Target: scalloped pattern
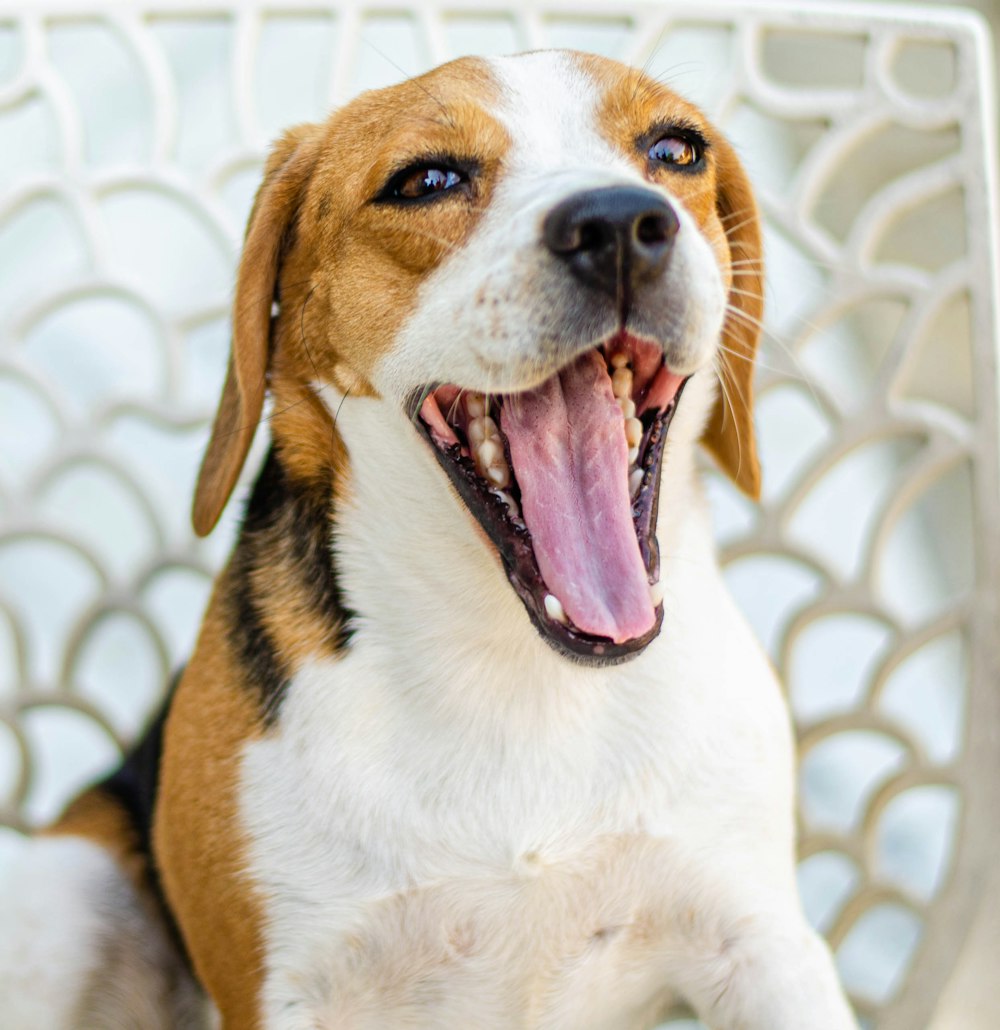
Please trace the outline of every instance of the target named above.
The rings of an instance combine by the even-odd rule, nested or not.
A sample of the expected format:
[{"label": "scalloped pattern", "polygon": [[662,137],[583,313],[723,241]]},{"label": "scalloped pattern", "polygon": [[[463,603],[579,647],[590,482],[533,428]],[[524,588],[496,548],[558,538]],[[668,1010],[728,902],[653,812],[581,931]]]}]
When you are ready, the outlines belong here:
[{"label": "scalloped pattern", "polygon": [[801,892],[809,918],[828,937],[862,1022],[886,1030],[924,1026],[965,931],[972,873],[985,850],[984,815],[995,801],[979,770],[997,759],[993,689],[997,498],[995,173],[988,164],[991,82],[978,25],[960,16],[812,5],[703,6],[685,18],[637,4],[392,5],[285,3],[194,5],[164,1],[75,11],[41,3],[20,14],[0,14],[0,723],[0,826],[23,831],[46,820],[133,739],[191,646],[212,577],[232,541],[234,512],[209,542],[194,539],[186,507],[226,358],[228,301],[241,232],[269,138],[290,122],[316,117],[361,89],[385,84],[459,54],[571,45],[642,65],[703,105],[730,132],[756,181],[767,225],[769,312],[758,378],[758,420],[766,474],[764,505],[753,509],[710,469],[706,474],[729,583],[786,681],[800,745]]}]

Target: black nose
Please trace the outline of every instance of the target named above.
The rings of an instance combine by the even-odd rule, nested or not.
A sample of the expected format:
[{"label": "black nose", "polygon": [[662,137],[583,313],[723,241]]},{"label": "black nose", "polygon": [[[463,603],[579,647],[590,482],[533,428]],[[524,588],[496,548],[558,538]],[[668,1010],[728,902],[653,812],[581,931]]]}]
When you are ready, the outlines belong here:
[{"label": "black nose", "polygon": [[580,192],[564,200],[546,216],[543,227],[544,241],[551,252],[567,262],[572,272],[582,281],[618,297],[623,288],[633,289],[665,268],[679,227],[676,212],[665,199],[651,190],[640,187],[607,187]]}]

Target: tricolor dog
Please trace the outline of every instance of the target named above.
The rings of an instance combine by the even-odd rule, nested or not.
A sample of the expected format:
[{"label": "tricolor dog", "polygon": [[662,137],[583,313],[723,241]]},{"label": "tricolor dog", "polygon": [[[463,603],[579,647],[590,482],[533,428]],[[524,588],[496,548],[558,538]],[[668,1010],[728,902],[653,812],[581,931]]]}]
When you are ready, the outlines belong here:
[{"label": "tricolor dog", "polygon": [[759,492],[750,382],[762,307],[760,234],[755,203],[733,149],[693,106],[639,72],[594,56],[544,51],[505,59],[462,59],[409,82],[358,97],[321,124],[295,127],[273,147],[250,220],[236,288],[231,363],[195,494],[194,528],[208,534],[232,493],[269,393],[272,440],[230,561],[218,577],[196,647],[162,717],[119,771],[74,802],[56,826],[32,839],[4,892],[0,933],[0,1008],[6,1028],[193,1027],[275,1030],[401,1028],[584,1030],[650,1027],[680,998],[716,1030],[845,1030],[855,1025],[826,948],[804,921],[795,888],[792,749],[788,715],[772,670],[723,586],[695,463],[700,440],[748,495]]}]

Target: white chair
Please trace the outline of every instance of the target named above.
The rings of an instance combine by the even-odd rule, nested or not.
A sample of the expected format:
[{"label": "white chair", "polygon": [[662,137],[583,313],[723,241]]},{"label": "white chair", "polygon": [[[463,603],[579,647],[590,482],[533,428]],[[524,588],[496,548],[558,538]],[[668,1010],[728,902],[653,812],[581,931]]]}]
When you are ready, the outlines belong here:
[{"label": "white chair", "polygon": [[645,67],[703,105],[736,142],[756,182],[768,224],[769,326],[757,382],[766,497],[756,510],[708,471],[729,581],[785,678],[798,727],[801,767],[801,889],[809,915],[834,945],[841,974],[866,1025],[884,1030],[926,1027],[966,935],[997,840],[997,592],[1000,557],[998,472],[996,214],[992,59],[984,27],[971,16],[831,3],[649,6],[625,3],[392,3],[147,3],[76,6],[45,0],[20,13],[0,12],[0,825],[0,857],[15,833],[50,819],[80,786],[109,767],[155,706],[169,673],[189,652],[212,573],[228,549],[237,513],[207,543],[194,540],[187,519],[192,482],[225,362],[229,295],[241,233],[268,140],[288,123],[318,116],[359,90],[421,71],[451,56],[559,45],[599,51]]}]

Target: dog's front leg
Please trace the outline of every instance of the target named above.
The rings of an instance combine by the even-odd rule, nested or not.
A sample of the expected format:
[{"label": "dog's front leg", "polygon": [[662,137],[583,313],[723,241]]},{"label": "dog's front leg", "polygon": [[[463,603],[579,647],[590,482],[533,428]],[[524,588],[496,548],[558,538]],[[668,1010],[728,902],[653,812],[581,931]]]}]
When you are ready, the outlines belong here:
[{"label": "dog's front leg", "polygon": [[726,920],[727,928],[710,952],[690,957],[682,974],[684,992],[702,1020],[714,1030],[857,1030],[856,1022],[840,986],[830,953],[824,941],[808,926],[799,912],[786,908],[781,912],[759,912],[733,920]]}]

